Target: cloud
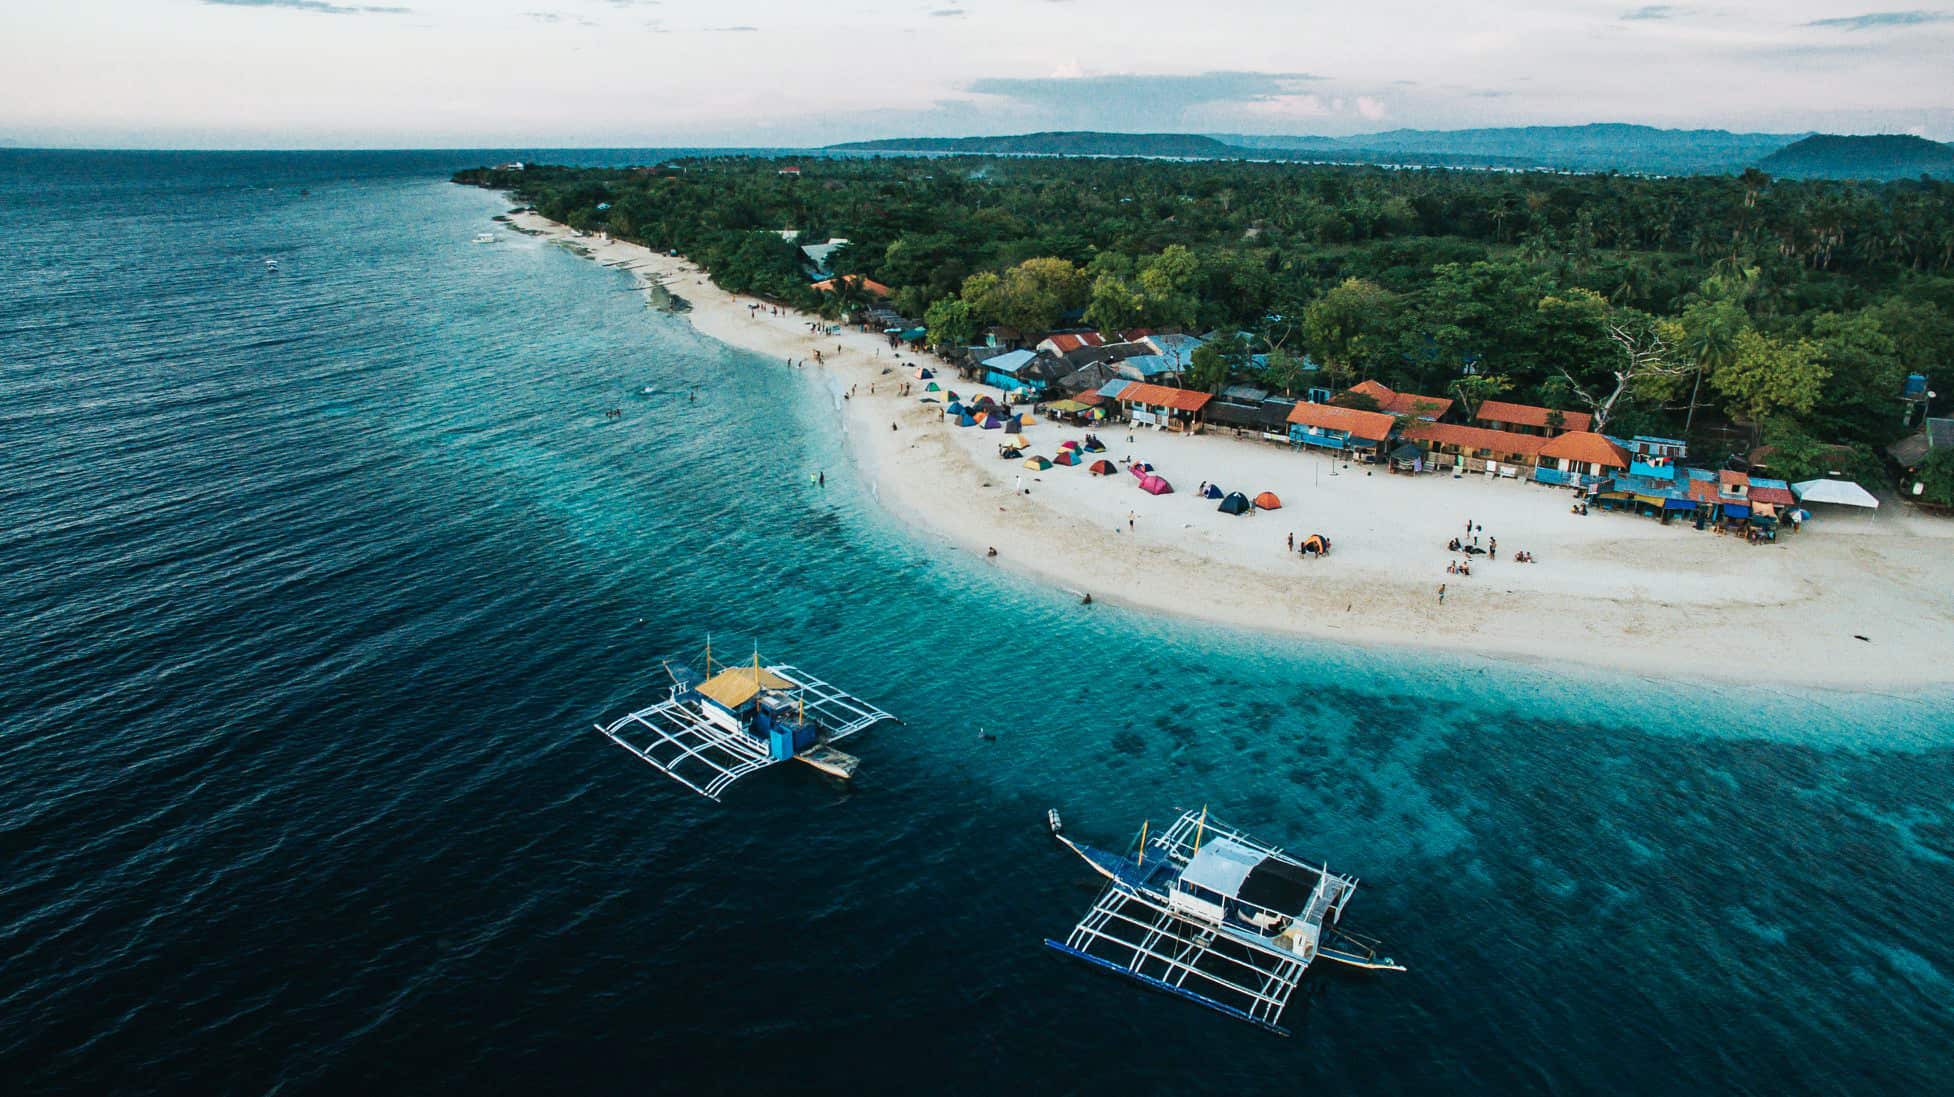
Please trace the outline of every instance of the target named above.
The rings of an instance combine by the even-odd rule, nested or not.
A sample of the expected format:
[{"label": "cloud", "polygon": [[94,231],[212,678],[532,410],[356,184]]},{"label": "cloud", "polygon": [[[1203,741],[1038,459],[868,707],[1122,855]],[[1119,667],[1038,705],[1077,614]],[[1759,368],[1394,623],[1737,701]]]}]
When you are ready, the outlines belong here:
[{"label": "cloud", "polygon": [[933,17],[958,17],[965,14],[965,10],[960,8],[935,9],[928,14]]},{"label": "cloud", "polygon": [[412,11],[407,7],[366,5],[344,5],[326,2],[322,0],[202,0],[205,4],[213,6],[229,6],[255,8],[275,8],[332,14],[406,14]]},{"label": "cloud", "polygon": [[1075,108],[1085,102],[1104,108],[1128,107],[1161,112],[1177,111],[1198,104],[1221,102],[1247,102],[1279,98],[1293,93],[1299,83],[1322,79],[1311,74],[1216,71],[1191,75],[1112,74],[1093,76],[1057,76],[1037,78],[982,78],[967,84],[964,90],[972,94],[1002,97],[1029,105],[1053,108]]},{"label": "cloud", "polygon": [[546,24],[563,24],[567,23],[590,27],[599,26],[596,22],[580,15],[566,13],[543,11],[528,11],[520,14],[533,21]]},{"label": "cloud", "polygon": [[1820,19],[1807,22],[1803,26],[1817,28],[1839,29],[1853,31],[1899,26],[1910,26],[1954,21],[1954,11],[1914,11],[1878,12],[1842,17]]},{"label": "cloud", "polygon": [[757,32],[759,27],[751,25],[732,25],[730,26],[710,27],[705,29],[711,32]]},{"label": "cloud", "polygon": [[1638,7],[1624,12],[1618,17],[1622,21],[1660,21],[1672,19],[1685,13],[1688,9],[1672,5],[1657,4]]}]

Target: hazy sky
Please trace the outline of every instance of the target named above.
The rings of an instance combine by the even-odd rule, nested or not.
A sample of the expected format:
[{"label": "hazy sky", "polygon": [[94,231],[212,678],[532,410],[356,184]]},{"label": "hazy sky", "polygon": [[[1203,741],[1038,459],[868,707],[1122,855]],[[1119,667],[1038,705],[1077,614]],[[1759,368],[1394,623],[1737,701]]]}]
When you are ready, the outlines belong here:
[{"label": "hazy sky", "polygon": [[1620,121],[1778,131],[1909,132],[1954,139],[1954,11],[1779,0],[1644,5],[1573,0],[1483,0],[1477,3],[1409,3],[1398,0],[949,0],[901,3],[833,0],[0,0],[0,143],[79,145],[302,147],[805,144],[879,136],[1003,133],[1051,129],[1343,134],[1393,128]]}]

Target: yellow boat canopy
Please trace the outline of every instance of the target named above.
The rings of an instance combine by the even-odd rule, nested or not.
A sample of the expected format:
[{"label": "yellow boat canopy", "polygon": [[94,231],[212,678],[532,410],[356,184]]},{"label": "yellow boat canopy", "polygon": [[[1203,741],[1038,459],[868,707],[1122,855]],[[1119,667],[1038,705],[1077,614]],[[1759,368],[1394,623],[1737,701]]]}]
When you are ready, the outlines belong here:
[{"label": "yellow boat canopy", "polygon": [[796,687],[795,683],[764,668],[753,666],[739,666],[723,670],[697,687],[698,693],[730,709],[736,709],[748,703],[764,689],[790,689]]}]

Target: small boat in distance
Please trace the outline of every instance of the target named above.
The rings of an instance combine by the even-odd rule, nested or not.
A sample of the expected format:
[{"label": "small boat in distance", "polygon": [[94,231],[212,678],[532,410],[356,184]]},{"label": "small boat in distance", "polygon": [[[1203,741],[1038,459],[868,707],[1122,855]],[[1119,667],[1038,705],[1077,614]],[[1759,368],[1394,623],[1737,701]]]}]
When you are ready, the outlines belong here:
[{"label": "small boat in distance", "polygon": [[495,242],[496,238],[494,234],[489,232],[482,232],[475,235],[473,239],[473,243],[491,243]]},{"label": "small boat in distance", "polygon": [[267,258],[263,261],[265,269],[269,272],[276,272],[280,269],[278,260],[274,258]]},{"label": "small boat in distance", "polygon": [[853,776],[860,760],[834,748],[832,744],[893,716],[789,664],[763,665],[757,649],[750,664],[715,667],[708,640],[703,677],[684,665],[663,664],[671,682],[668,699],[596,727],[601,733],[685,786],[715,801],[737,779],[784,761],[799,761],[843,780]]},{"label": "small boat in distance", "polygon": [[1047,947],[1286,1036],[1279,1019],[1308,965],[1319,959],[1363,969],[1401,971],[1406,968],[1378,952],[1376,942],[1336,928],[1358,881],[1307,864],[1210,817],[1205,809],[1184,813],[1164,831],[1150,836],[1144,822],[1134,847],[1119,855],[1066,838],[1056,808],[1047,813],[1052,835],[1110,882],[1064,943],[1046,939]]}]

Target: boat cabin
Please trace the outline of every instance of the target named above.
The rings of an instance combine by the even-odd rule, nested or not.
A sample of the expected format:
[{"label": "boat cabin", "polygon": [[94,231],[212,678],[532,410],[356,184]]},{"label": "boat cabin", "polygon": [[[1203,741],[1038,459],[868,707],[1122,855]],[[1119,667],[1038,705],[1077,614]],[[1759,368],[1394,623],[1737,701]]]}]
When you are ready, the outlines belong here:
[{"label": "boat cabin", "polygon": [[1318,901],[1325,893],[1326,878],[1321,869],[1298,865],[1227,837],[1216,837],[1201,846],[1192,856],[1168,896],[1169,906],[1178,912],[1267,937],[1284,936],[1293,950],[1307,956],[1313,951],[1321,921],[1331,901]]},{"label": "boat cabin", "polygon": [[768,756],[774,760],[786,760],[816,744],[819,728],[804,714],[794,693],[798,684],[766,668],[755,665],[728,668],[690,689],[690,695],[679,698],[695,702],[702,717],[728,731],[749,736],[766,744]]}]

